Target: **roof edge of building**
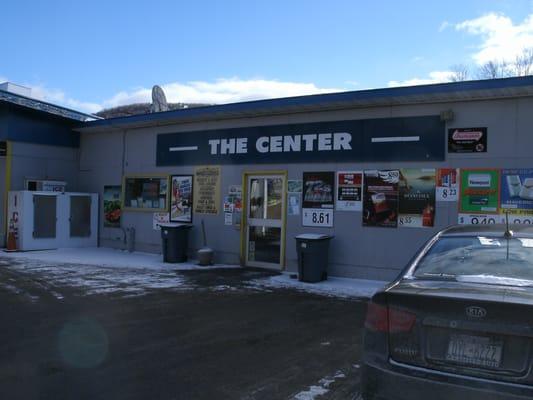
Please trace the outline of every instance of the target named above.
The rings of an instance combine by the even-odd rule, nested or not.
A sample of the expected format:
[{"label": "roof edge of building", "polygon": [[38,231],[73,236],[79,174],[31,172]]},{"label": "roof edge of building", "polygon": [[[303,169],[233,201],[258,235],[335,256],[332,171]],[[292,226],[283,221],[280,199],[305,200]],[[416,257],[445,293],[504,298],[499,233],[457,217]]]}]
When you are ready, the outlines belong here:
[{"label": "roof edge of building", "polygon": [[317,111],[327,111],[351,108],[358,108],[429,103],[438,103],[452,101],[474,101],[515,97],[533,96],[533,76],[468,81],[422,85],[372,89],[290,97],[250,101],[184,109],[148,114],[144,114],[85,122],[75,129],[82,132],[136,128],[165,125],[188,122],[240,118],[245,118],[253,116],[269,116]]}]

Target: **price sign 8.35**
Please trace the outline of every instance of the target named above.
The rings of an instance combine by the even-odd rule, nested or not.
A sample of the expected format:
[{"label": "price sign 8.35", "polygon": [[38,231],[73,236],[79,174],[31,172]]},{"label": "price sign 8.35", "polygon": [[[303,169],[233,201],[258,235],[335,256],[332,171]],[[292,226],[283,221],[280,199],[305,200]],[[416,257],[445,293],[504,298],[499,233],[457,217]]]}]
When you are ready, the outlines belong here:
[{"label": "price sign 8.35", "polygon": [[333,209],[306,208],[302,210],[303,218],[302,222],[303,226],[314,227],[333,227]]}]

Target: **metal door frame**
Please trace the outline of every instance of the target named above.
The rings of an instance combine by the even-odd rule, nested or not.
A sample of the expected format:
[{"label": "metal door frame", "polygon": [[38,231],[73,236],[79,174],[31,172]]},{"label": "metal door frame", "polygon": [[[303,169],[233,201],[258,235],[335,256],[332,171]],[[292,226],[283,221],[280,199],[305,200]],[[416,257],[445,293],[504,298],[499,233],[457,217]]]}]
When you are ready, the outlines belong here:
[{"label": "metal door frame", "polygon": [[[251,266],[279,270],[284,270],[286,265],[285,259],[286,251],[286,224],[287,202],[287,171],[283,170],[270,170],[268,171],[245,171],[242,176],[243,198],[243,206],[241,222],[241,244],[240,261],[242,266]],[[278,176],[283,179],[282,198],[281,232],[280,241],[280,264],[275,264],[260,262],[248,262],[248,222],[249,200],[249,181],[251,177],[271,177]]]}]

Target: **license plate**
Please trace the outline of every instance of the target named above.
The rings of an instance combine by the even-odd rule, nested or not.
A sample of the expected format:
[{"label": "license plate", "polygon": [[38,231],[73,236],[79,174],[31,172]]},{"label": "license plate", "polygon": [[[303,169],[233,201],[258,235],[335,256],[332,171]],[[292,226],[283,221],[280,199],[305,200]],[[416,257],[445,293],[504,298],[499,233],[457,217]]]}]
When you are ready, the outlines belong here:
[{"label": "license plate", "polygon": [[496,368],[500,366],[502,353],[502,342],[492,340],[491,338],[466,335],[451,335],[445,360],[449,361],[475,366]]}]

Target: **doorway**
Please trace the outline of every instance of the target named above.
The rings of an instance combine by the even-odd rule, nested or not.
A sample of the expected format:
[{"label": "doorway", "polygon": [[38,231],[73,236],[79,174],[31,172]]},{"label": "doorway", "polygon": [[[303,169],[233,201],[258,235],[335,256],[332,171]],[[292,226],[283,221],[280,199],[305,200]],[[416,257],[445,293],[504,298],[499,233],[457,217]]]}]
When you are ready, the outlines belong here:
[{"label": "doorway", "polygon": [[241,232],[243,240],[243,258],[245,266],[254,266],[279,270],[284,267],[285,251],[286,195],[286,172],[266,172],[264,173],[244,173],[245,193],[245,211],[243,228]]}]

